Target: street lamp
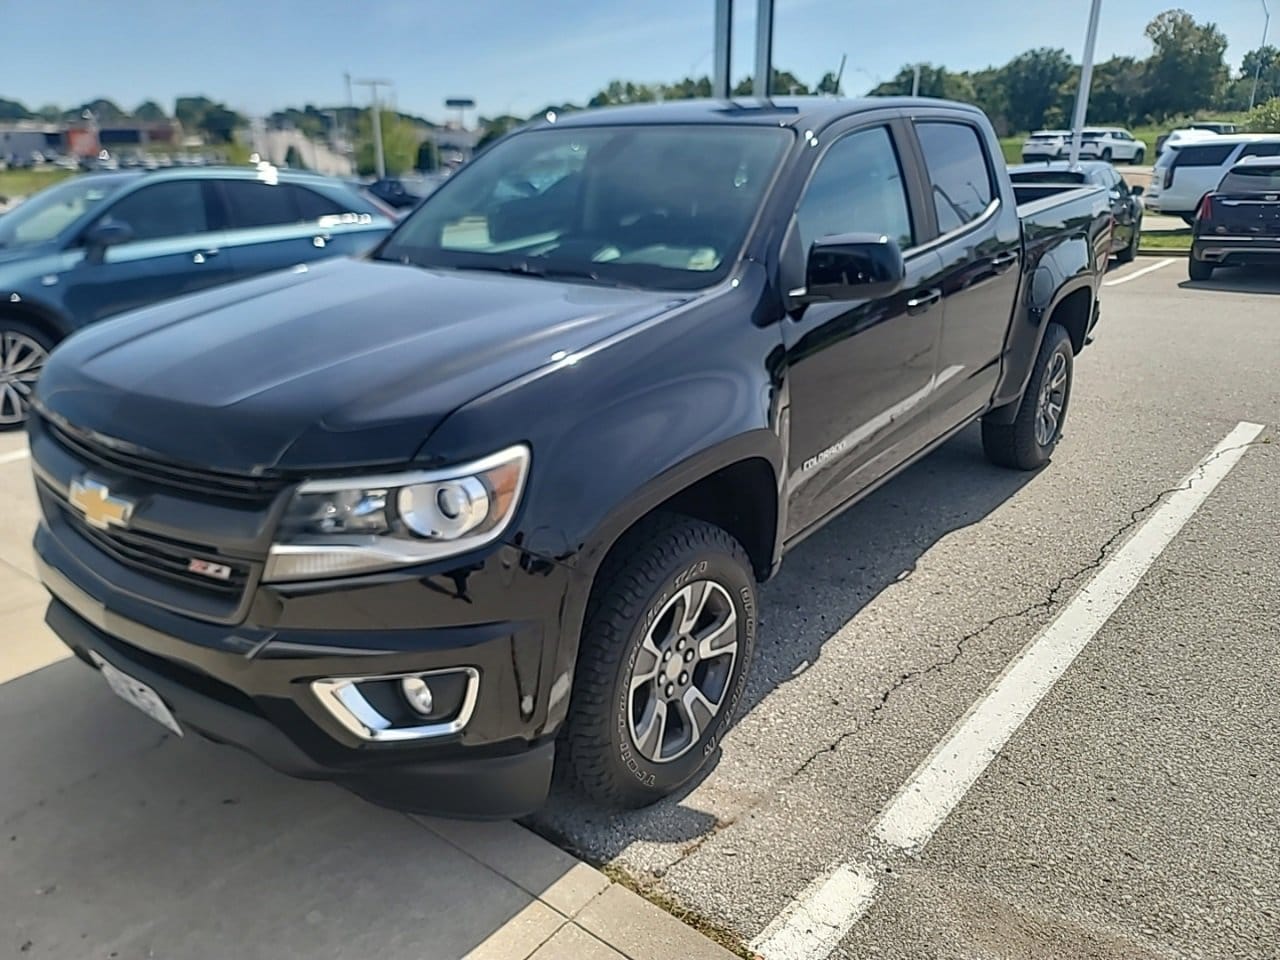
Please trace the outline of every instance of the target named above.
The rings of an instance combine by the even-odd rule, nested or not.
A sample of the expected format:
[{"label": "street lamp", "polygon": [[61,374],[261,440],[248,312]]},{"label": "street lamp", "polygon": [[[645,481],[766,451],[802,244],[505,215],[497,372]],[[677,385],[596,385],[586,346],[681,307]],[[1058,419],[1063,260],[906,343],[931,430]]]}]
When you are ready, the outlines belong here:
[{"label": "street lamp", "polygon": [[386,174],[380,115],[381,110],[378,97],[378,87],[391,87],[390,81],[382,80],[356,80],[357,85],[370,87],[371,92],[372,108],[373,112],[372,123],[374,137],[376,173],[379,179],[384,179]]},{"label": "street lamp", "polygon": [[1250,102],[1251,111],[1255,105],[1264,52],[1266,47],[1270,15],[1266,0],[1261,0],[1264,12],[1264,28],[1255,69],[1255,73]]}]

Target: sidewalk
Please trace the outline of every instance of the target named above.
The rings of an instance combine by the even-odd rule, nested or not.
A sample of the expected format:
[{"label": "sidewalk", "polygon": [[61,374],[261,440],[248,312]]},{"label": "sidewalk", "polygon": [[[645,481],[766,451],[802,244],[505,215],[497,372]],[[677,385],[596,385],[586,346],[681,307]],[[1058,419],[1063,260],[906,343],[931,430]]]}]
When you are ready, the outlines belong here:
[{"label": "sidewalk", "polygon": [[[236,750],[207,743],[197,736],[174,737],[113,695],[91,668],[65,657],[64,648],[43,626],[44,592],[35,581],[27,547],[35,515],[26,463],[0,461],[0,493],[11,506],[0,537],[0,956],[81,960],[88,958],[191,960],[463,960],[664,960],[668,957],[721,960],[734,956],[675,918],[515,823],[458,823],[410,816],[371,806],[336,786],[287,779]],[[18,447],[6,436],[0,454]]]}]

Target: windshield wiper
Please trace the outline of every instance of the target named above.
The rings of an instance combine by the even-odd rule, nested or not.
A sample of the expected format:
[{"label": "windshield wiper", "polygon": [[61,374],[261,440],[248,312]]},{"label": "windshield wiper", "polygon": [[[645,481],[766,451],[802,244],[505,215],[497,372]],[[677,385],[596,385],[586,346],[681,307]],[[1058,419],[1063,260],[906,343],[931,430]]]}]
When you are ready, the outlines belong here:
[{"label": "windshield wiper", "polygon": [[578,279],[609,286],[623,288],[631,288],[625,284],[602,277],[595,271],[571,267],[547,266],[531,263],[526,260],[500,264],[467,264],[455,265],[446,269],[485,271],[505,273],[547,279]]}]

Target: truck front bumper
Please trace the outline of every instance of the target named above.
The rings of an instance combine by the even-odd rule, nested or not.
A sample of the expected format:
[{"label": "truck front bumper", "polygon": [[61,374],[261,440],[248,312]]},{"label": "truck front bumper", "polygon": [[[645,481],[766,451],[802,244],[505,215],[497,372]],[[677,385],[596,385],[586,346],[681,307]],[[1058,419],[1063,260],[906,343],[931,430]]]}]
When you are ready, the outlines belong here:
[{"label": "truck front bumper", "polygon": [[[525,815],[541,806],[548,792],[554,757],[554,728],[548,721],[548,680],[557,642],[556,625],[526,609],[527,619],[490,606],[456,617],[459,596],[443,598],[437,578],[422,573],[318,586],[290,595],[261,588],[254,609],[272,609],[274,622],[228,626],[195,619],[137,601],[94,566],[101,563],[74,534],[42,522],[34,540],[40,577],[53,597],[45,617],[52,630],[87,664],[103,661],[155,691],[181,728],[246,750],[278,770],[297,777],[333,781],[374,802],[403,810],[469,818],[504,818]],[[324,702],[316,685],[335,678],[352,684],[433,671],[475,679],[465,690],[472,701],[441,717],[428,737],[382,738]],[[511,564],[511,547],[500,546],[494,555],[470,566],[476,588],[467,600],[495,595],[480,584]],[[537,573],[552,593],[561,569],[543,569]],[[336,629],[316,629],[321,610],[330,611]],[[354,605],[363,624],[342,629],[342,622]],[[513,585],[507,591],[517,604],[523,591]],[[382,704],[400,688],[385,687]],[[442,605],[455,612],[452,620],[441,612]]]}]

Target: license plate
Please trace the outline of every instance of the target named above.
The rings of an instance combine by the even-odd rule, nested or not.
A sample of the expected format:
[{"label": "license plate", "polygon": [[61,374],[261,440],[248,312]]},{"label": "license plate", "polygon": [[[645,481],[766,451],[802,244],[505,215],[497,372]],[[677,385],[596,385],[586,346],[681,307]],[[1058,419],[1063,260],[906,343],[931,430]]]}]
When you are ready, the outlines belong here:
[{"label": "license plate", "polygon": [[110,687],[118,696],[179,736],[183,736],[183,731],[169,709],[157,693],[147,685],[118,670],[94,652],[89,654]]}]

